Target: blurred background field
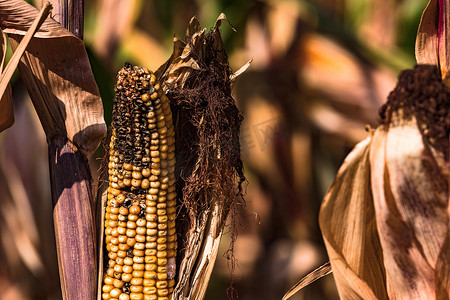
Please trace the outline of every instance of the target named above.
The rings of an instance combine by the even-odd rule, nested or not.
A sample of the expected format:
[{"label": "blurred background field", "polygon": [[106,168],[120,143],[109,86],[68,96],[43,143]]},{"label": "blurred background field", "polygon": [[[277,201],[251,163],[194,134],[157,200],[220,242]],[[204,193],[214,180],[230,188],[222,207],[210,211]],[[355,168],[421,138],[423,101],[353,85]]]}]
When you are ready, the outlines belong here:
[{"label": "blurred background field", "polygon": [[[241,299],[280,299],[286,291],[304,275],[327,260],[317,220],[320,204],[342,161],[355,144],[366,137],[366,125],[377,126],[378,110],[395,84],[397,71],[414,66],[414,41],[421,14],[428,1],[422,0],[289,0],[255,1],[219,0],[168,0],[164,1],[142,0],[96,0],[85,2],[85,40],[94,73],[103,99],[106,123],[110,124],[116,71],[127,61],[154,70],[167,60],[172,50],[173,35],[184,38],[186,26],[192,16],[197,16],[203,27],[211,28],[220,12],[224,12],[237,32],[224,22],[221,29],[232,69],[237,70],[252,58],[251,67],[238,78],[234,86],[234,97],[245,118],[241,130],[242,157],[245,164],[247,206],[240,211],[238,218],[239,235],[235,245],[235,256],[239,260],[232,279]],[[0,136],[0,265],[0,300],[40,299],[61,299],[55,250],[45,136],[20,78],[16,76],[12,82],[16,123]],[[219,257],[205,299],[226,299],[231,279],[225,254],[231,239],[227,234],[223,239]],[[332,276],[327,276],[303,290],[293,299],[338,299]],[[97,172],[103,152],[100,148],[90,160],[94,183],[98,176]],[[42,0],[28,1],[40,8]]]}]

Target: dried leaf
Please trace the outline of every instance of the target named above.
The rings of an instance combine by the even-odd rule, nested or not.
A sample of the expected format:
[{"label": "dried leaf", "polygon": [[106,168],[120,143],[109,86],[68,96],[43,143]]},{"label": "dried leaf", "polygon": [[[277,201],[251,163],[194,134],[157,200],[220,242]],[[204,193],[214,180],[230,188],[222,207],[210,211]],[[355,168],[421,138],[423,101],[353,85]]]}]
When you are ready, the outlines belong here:
[{"label": "dried leaf", "polygon": [[330,263],[331,262],[327,262],[304,277],[295,285],[283,296],[282,300],[286,300],[293,296],[296,293],[303,288],[317,280],[329,274],[331,274],[332,270]]},{"label": "dried leaf", "polygon": [[[32,39],[19,65],[20,72],[48,138],[56,136],[66,136],[82,150],[91,153],[97,148],[106,131],[106,126],[103,119],[103,108],[97,85],[94,79],[83,42],[74,36],[51,19],[47,19],[36,34],[36,38]],[[2,0],[0,4],[0,27],[8,34],[13,50],[17,48],[22,37],[37,15],[36,9],[23,1],[19,0],[6,1]]]},{"label": "dried leaf", "polygon": [[418,64],[428,64],[437,65],[439,64],[438,47],[438,33],[436,27],[438,23],[438,0],[430,0],[422,15],[416,39],[415,48],[415,53],[416,59]]},{"label": "dried leaf", "polygon": [[[12,100],[11,92],[11,88],[9,82],[18,64],[20,59],[24,53],[28,45],[35,33],[39,28],[50,13],[51,7],[50,3],[47,3],[36,18],[17,48],[10,60],[4,71],[1,75],[0,80],[0,96],[3,97],[5,92],[5,101],[2,105],[5,110],[6,111],[2,111],[2,119],[5,119],[3,127],[0,124],[0,131],[12,125],[14,121],[12,106],[11,100]],[[3,67],[6,50],[6,40],[2,31],[2,43],[4,51],[3,52],[2,66],[1,70],[3,70]]]},{"label": "dried leaf", "polygon": [[442,77],[448,86],[450,79],[449,69],[450,67],[450,44],[449,40],[450,28],[450,14],[449,12],[450,0],[444,0],[440,1],[436,0],[430,0],[422,16],[417,35],[415,48],[417,64],[432,64],[440,67]]},{"label": "dried leaf", "polygon": [[[9,78],[8,83],[3,93],[0,98],[0,132],[10,127],[14,124],[14,113],[12,103],[12,93],[11,88],[9,84]],[[2,55],[1,59],[0,72],[3,72],[3,68],[6,56],[7,47],[7,43],[6,36],[0,28],[0,35],[1,35],[0,39],[2,50]]]},{"label": "dried leaf", "polygon": [[358,144],[351,153],[347,156],[325,198],[320,211],[319,222],[332,267],[334,276],[341,299],[388,299],[385,288],[383,260],[381,256],[381,247],[376,226],[375,213],[372,200],[370,181],[369,150],[371,139],[368,138]]}]

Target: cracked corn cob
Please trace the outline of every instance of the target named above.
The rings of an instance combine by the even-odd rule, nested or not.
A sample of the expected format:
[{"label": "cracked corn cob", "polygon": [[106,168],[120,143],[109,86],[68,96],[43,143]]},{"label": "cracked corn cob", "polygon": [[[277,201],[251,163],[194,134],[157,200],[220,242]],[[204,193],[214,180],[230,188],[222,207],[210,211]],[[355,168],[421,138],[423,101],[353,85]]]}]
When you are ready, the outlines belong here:
[{"label": "cracked corn cob", "polygon": [[136,300],[141,299],[170,299],[175,282],[175,259],[177,246],[175,228],[175,206],[176,200],[174,170],[175,166],[174,147],[174,131],[171,112],[168,100],[161,87],[156,81],[155,75],[143,68],[127,64],[119,71],[115,93],[108,168],[109,180],[105,218],[104,243],[106,250],[104,257],[104,269],[102,291],[102,299]]}]

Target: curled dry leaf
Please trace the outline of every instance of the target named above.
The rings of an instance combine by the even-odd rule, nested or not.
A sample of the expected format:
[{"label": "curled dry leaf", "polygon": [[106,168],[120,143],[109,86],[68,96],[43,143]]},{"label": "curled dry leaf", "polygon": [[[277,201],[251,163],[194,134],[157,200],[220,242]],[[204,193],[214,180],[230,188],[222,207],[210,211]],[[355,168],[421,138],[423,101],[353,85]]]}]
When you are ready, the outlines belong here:
[{"label": "curled dry leaf", "polygon": [[450,0],[430,0],[422,16],[417,35],[415,49],[416,59],[418,64],[429,64],[439,66],[443,80],[448,85],[450,82],[450,76],[449,72],[450,66],[450,41],[447,39],[450,32],[450,14],[449,12]]},{"label": "curled dry leaf", "polygon": [[[83,42],[51,19],[46,19],[39,30],[29,44],[19,65],[20,72],[48,138],[56,136],[66,136],[82,150],[88,153],[93,152],[98,146],[102,138],[106,133],[106,127],[103,117],[103,108],[97,85],[94,79]],[[8,35],[14,51],[26,32],[39,12],[33,7],[22,0],[0,0],[0,26]]]},{"label": "curled dry leaf", "polygon": [[[12,126],[14,122],[14,115],[12,103],[12,92],[9,83],[5,87],[5,92],[1,95],[0,104],[0,132]],[[0,28],[0,35],[1,35],[0,39],[2,51],[1,56],[2,54],[1,60],[0,73],[3,72],[4,63],[7,49],[7,43],[6,36]]]},{"label": "curled dry leaf", "polygon": [[449,244],[449,169],[450,91],[441,80],[437,68],[430,66],[418,66],[413,70],[408,70],[401,73],[397,87],[390,95],[387,103],[380,111],[384,124],[377,128],[369,138],[358,144],[346,159],[325,198],[319,216],[320,224],[340,296],[344,299],[448,299],[450,295]]}]

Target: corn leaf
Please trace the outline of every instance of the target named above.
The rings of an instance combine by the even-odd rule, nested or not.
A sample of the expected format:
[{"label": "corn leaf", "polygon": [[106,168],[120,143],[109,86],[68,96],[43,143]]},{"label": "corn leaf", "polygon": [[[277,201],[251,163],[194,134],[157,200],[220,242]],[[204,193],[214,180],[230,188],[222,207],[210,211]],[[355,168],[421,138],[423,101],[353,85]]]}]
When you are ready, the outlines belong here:
[{"label": "corn leaf", "polygon": [[[9,79],[4,78],[7,83],[3,85],[5,85],[3,94],[1,94],[0,105],[0,132],[12,126],[14,122],[14,115],[12,103],[12,93],[11,88],[9,84]],[[0,72],[4,71],[3,70],[7,48],[7,43],[6,36],[0,28],[0,35],[1,47],[2,47]]]},{"label": "corn leaf", "polygon": [[440,67],[443,80],[448,86],[450,79],[449,69],[450,67],[450,43],[447,37],[450,31],[450,14],[449,12],[450,0],[444,0],[440,1],[436,0],[430,0],[426,8],[423,13],[419,27],[416,39],[415,51],[417,63],[422,64],[432,64]]},{"label": "corn leaf", "polygon": [[[60,136],[66,136],[82,150],[88,153],[94,152],[106,132],[106,126],[103,119],[103,108],[97,85],[94,79],[83,42],[51,19],[47,19],[36,34],[36,38],[32,39],[19,65],[20,72],[42,124],[47,137]],[[17,48],[26,31],[38,14],[36,9],[24,1],[18,0],[7,1],[0,0],[0,27],[8,34],[13,50]]]},{"label": "corn leaf", "polygon": [[385,287],[383,260],[381,253],[381,247],[376,226],[375,213],[372,201],[370,178],[369,151],[371,140],[368,138],[358,144],[352,152],[347,156],[323,202],[319,217],[319,221],[335,279],[341,299],[387,299]]}]

